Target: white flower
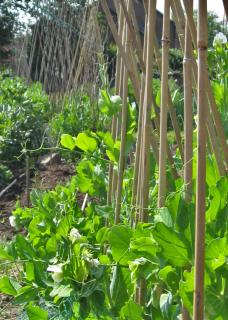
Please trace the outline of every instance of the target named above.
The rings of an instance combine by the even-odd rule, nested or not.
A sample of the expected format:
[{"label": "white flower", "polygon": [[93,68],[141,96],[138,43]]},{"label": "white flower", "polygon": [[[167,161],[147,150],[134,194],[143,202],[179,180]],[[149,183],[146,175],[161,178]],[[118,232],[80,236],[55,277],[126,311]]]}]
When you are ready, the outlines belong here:
[{"label": "white flower", "polygon": [[78,230],[79,229],[73,228],[72,228],[69,235],[69,238],[72,242],[73,243],[77,240],[78,240],[82,237]]},{"label": "white flower", "polygon": [[227,43],[227,39],[225,35],[221,32],[219,32],[219,34],[218,32],[214,38],[213,42],[213,46],[216,47],[218,45],[226,44]]},{"label": "white flower", "polygon": [[92,259],[88,262],[90,262],[91,266],[96,268],[97,267],[101,264],[100,263],[98,259]]},{"label": "white flower", "polygon": [[55,282],[60,283],[63,279],[63,268],[62,270],[63,264],[58,264],[56,265],[50,265],[47,269],[48,272],[52,272],[53,274],[52,273],[52,278]]},{"label": "white flower", "polygon": [[142,257],[141,258],[135,259],[133,262],[134,265],[144,265],[148,260],[146,258]]},{"label": "white flower", "polygon": [[16,228],[17,226],[16,217],[14,216],[10,216],[9,218],[9,222],[12,227]]}]

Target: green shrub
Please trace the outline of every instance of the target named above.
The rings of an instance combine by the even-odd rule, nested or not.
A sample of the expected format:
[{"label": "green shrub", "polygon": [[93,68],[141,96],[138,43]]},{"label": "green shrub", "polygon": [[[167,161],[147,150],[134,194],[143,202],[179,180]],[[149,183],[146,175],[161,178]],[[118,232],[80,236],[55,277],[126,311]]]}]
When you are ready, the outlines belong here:
[{"label": "green shrub", "polygon": [[23,79],[9,75],[4,74],[0,74],[0,137],[1,141],[0,152],[0,160],[16,160],[16,157],[19,156],[23,148],[34,149],[39,148],[42,142],[48,120],[50,116],[50,105],[47,94],[45,95],[40,84],[36,83],[29,85],[27,85]]}]

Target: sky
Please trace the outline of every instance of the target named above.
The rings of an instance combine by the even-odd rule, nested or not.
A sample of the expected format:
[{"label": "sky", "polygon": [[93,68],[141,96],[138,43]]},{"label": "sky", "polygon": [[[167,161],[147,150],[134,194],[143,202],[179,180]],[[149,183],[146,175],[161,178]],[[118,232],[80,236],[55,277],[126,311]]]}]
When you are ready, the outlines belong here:
[{"label": "sky", "polygon": [[[221,20],[223,20],[224,16],[224,13],[223,0],[209,0],[207,1],[208,5],[208,10],[213,11],[218,15]],[[163,12],[164,0],[157,0],[157,9],[162,12]],[[198,2],[197,0],[193,0],[194,5],[194,9],[197,9]]]}]

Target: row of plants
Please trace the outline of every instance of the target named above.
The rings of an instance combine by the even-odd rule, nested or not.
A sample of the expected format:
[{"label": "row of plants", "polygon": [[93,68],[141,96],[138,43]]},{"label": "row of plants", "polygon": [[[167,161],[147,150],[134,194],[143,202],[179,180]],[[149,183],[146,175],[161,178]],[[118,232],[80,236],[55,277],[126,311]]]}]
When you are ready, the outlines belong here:
[{"label": "row of plants", "polygon": [[[3,276],[0,281],[0,291],[13,297],[13,304],[22,304],[29,319],[147,319],[180,319],[182,300],[191,314],[194,282],[194,226],[195,198],[188,205],[183,198],[182,179],[177,180],[172,186],[164,208],[157,210],[154,200],[157,196],[157,187],[156,180],[150,195],[151,202],[149,222],[145,224],[139,223],[132,230],[129,226],[132,213],[130,206],[132,175],[131,167],[127,168],[124,181],[123,208],[120,225],[114,225],[114,208],[106,206],[107,172],[109,161],[118,162],[118,150],[109,133],[82,132],[76,137],[64,134],[61,139],[62,145],[70,150],[79,149],[84,153],[76,168],[76,174],[67,186],[57,186],[55,190],[42,193],[35,190],[31,193],[32,208],[16,208],[10,222],[18,230],[25,227],[26,237],[18,233],[11,243],[0,249],[0,257],[3,265],[17,265],[19,272],[16,279],[11,276]],[[205,280],[206,319],[225,319],[228,312],[228,248],[227,241],[228,203],[228,177],[219,178],[213,157],[207,157],[206,265]],[[142,278],[147,281],[147,294],[145,308],[135,302],[135,294]],[[90,198],[85,210],[81,210],[77,197],[78,193],[88,194]],[[156,164],[153,169],[156,175],[157,169]],[[196,164],[194,156],[194,169]]]},{"label": "row of plants", "polygon": [[37,83],[29,85],[21,78],[12,76],[6,72],[2,72],[0,75],[0,163],[1,161],[0,174],[1,178],[0,182],[1,186],[7,183],[12,177],[10,170],[16,166],[20,166],[18,159],[17,159],[23,151],[23,149],[38,149],[42,143],[48,120],[50,119],[51,112],[51,108],[48,97],[43,91],[41,85]]},{"label": "row of plants", "polygon": [[65,96],[56,102],[45,94],[40,83],[27,83],[24,79],[17,77],[4,70],[0,75],[0,160],[1,164],[0,169],[0,186],[3,187],[12,180],[14,170],[24,166],[25,153],[31,158],[31,165],[35,163],[39,155],[43,154],[48,149],[56,148],[59,144],[60,138],[62,133],[67,132],[74,135],[78,134],[80,130],[98,128],[100,125],[98,121],[100,115],[98,106],[96,101],[94,102],[86,93],[78,92],[77,95],[73,93],[69,96]]},{"label": "row of plants", "polygon": [[[24,79],[14,76],[10,73],[3,71],[0,75],[0,157],[1,164],[0,169],[0,185],[3,187],[12,180],[14,169],[24,166],[25,154],[29,156],[31,160],[30,162],[34,164],[37,158],[48,149],[58,148],[61,135],[66,132],[72,135],[76,135],[82,130],[90,129],[96,131],[109,126],[113,110],[105,114],[106,110],[100,106],[98,102],[90,97],[87,93],[80,91],[63,96],[61,99],[49,98],[43,91],[41,84],[37,83],[28,84]],[[181,107],[183,96],[180,89],[174,80],[170,80],[170,84],[172,92],[173,101],[180,119],[180,125],[183,121],[183,111]],[[161,91],[159,79],[155,79],[153,85],[157,105],[159,108]],[[130,101],[134,102],[134,97],[131,84],[129,82]],[[68,153],[61,151],[62,157],[71,158]],[[135,121],[138,116],[135,111]],[[171,123],[169,119],[169,127],[171,130]],[[152,117],[155,117],[153,112]]]}]

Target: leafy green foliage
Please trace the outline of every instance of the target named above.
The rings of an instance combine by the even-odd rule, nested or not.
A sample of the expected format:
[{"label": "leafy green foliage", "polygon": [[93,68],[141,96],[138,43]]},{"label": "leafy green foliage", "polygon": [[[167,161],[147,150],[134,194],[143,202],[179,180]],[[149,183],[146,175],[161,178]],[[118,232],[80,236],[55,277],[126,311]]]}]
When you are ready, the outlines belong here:
[{"label": "leafy green foliage", "polygon": [[[45,320],[53,311],[40,310],[43,300],[48,305],[54,306],[55,313],[65,314],[65,319],[96,319],[100,317],[106,319],[139,319],[148,314],[159,319],[176,319],[181,311],[181,299],[191,314],[194,283],[193,250],[194,237],[192,232],[194,212],[194,202],[189,205],[184,202],[181,191],[170,195],[164,208],[157,212],[151,212],[149,224],[138,224],[134,230],[130,228],[127,221],[117,226],[105,226],[105,218],[109,217],[112,222],[112,209],[106,206],[105,175],[97,176],[95,168],[97,164],[103,165],[101,172],[107,170],[107,163],[102,160],[93,160],[94,155],[104,154],[107,147],[112,145],[110,137],[100,133],[90,133],[89,137],[94,140],[90,148],[90,138],[84,145],[84,137],[87,141],[87,135],[81,134],[76,138],[63,136],[66,147],[69,139],[74,144],[82,139],[81,149],[85,152],[77,166],[77,174],[67,186],[57,186],[55,190],[43,193],[34,190],[31,196],[33,207],[25,209],[19,208],[13,213],[19,225],[23,225],[27,231],[27,237],[17,235],[6,248],[1,248],[0,255],[2,261],[14,261],[22,266],[19,284],[6,276],[1,279],[0,292],[14,296],[15,303],[24,304],[26,312],[31,319],[36,319],[38,312]],[[219,316],[225,319],[227,304],[226,290],[227,286],[227,270],[226,261],[228,256],[226,227],[228,217],[227,212],[228,179],[224,177],[220,179],[208,171],[207,207],[205,296],[210,305],[207,311],[208,320]],[[146,279],[148,290],[147,307],[143,308],[134,302],[134,295],[141,279]],[[99,196],[100,203],[90,200],[83,214],[75,199],[78,192],[83,190],[89,194]],[[218,200],[215,188],[219,193],[219,206],[216,206],[216,219],[212,212],[214,198]],[[101,185],[103,185],[103,198],[101,194]],[[67,315],[63,312],[68,309]],[[183,268],[187,269],[182,273]]]},{"label": "leafy green foliage", "polygon": [[2,187],[7,184],[11,180],[13,176],[12,172],[8,169],[9,168],[1,164],[0,165],[0,187]]},{"label": "leafy green foliage", "polygon": [[[139,223],[133,228],[129,226],[132,216],[131,200],[132,180],[132,168],[129,164],[128,154],[134,144],[137,119],[137,109],[135,103],[129,103],[133,96],[129,99],[128,108],[126,162],[123,185],[121,223],[113,226],[114,216],[113,204],[107,206],[107,174],[110,162],[116,170],[118,164],[120,144],[119,136],[114,142],[110,133],[105,132],[105,126],[102,131],[91,129],[91,116],[80,132],[76,124],[82,124],[84,117],[80,118],[71,105],[69,114],[58,114],[51,123],[53,131],[57,130],[63,150],[69,150],[73,156],[77,154],[76,174],[66,186],[58,186],[53,190],[45,192],[33,190],[31,194],[32,208],[18,208],[12,213],[17,225],[25,228],[25,235],[17,234],[7,246],[0,246],[0,259],[3,263],[19,265],[20,272],[17,279],[5,276],[0,279],[0,293],[11,295],[14,303],[22,305],[29,319],[95,319],[156,319],[167,320],[180,318],[182,301],[192,315],[193,308],[194,272],[194,257],[195,197],[191,203],[186,203],[183,196],[183,180],[172,181],[167,173],[170,185],[169,193],[164,207],[158,210],[156,205],[157,199],[157,168],[152,155],[150,159],[151,167],[149,219],[148,223]],[[219,176],[214,157],[210,154],[207,158],[206,193],[206,227],[205,286],[206,320],[225,320],[227,315],[228,270],[227,265],[228,254],[227,239],[228,205],[228,178]],[[98,105],[104,125],[121,109],[121,99],[102,90]],[[11,106],[18,106],[19,102],[23,105],[25,92],[31,90],[19,82],[18,87],[13,83],[13,94],[4,93],[4,100]],[[136,293],[143,280],[147,282],[147,291],[145,308],[135,302]],[[177,107],[181,105],[182,95],[176,83],[170,80],[173,104]],[[220,101],[220,111],[224,102],[224,91],[215,80],[214,87],[217,101]],[[153,84],[158,110],[160,102],[160,81],[156,80]],[[0,127],[4,135],[14,124],[5,116],[4,120],[9,122]],[[194,151],[193,164],[193,186],[195,187],[196,169],[196,157]],[[85,209],[81,209],[81,198],[88,197]],[[90,108],[85,96],[79,104],[84,101],[87,112]],[[41,96],[41,110],[44,102]],[[27,143],[34,143],[32,138]]]},{"label": "leafy green foliage", "polygon": [[0,161],[11,159],[11,161],[15,161],[17,156],[21,154],[23,148],[33,149],[40,148],[45,131],[45,127],[50,117],[50,105],[47,97],[43,92],[40,84],[34,84],[27,86],[23,80],[19,78],[4,74],[0,74],[0,138],[1,142],[0,151]]}]

